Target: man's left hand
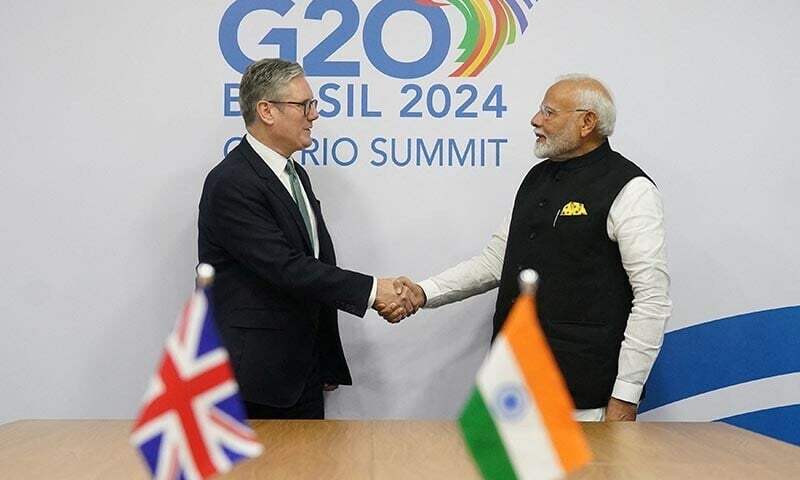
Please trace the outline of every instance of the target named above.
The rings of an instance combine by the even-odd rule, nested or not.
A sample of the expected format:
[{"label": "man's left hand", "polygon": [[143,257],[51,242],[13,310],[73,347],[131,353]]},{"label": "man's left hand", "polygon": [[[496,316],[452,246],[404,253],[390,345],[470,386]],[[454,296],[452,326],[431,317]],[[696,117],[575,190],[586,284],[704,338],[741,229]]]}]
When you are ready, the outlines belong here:
[{"label": "man's left hand", "polygon": [[609,400],[606,409],[605,421],[635,421],[637,415],[638,405],[634,403],[623,401],[612,397]]},{"label": "man's left hand", "polygon": [[338,389],[339,385],[337,384],[329,384],[325,383],[324,385],[323,383],[323,391],[328,392],[334,391],[334,390]]}]

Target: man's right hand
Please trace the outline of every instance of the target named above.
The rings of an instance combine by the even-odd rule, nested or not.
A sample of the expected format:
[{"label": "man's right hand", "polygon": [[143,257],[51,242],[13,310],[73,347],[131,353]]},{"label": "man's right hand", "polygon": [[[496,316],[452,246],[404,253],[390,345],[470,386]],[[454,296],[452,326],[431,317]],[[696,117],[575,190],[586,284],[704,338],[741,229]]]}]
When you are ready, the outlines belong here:
[{"label": "man's right hand", "polygon": [[393,279],[379,279],[376,297],[373,308],[378,311],[380,315],[390,323],[396,323],[405,318],[415,313],[424,305],[426,300],[424,292],[421,287],[405,277],[398,277]]}]

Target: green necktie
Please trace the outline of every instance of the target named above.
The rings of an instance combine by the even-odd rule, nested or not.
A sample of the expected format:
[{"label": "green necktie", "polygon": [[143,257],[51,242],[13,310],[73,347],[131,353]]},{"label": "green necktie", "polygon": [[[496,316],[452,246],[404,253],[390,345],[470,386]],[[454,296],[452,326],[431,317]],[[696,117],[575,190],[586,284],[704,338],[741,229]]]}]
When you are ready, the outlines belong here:
[{"label": "green necktie", "polygon": [[304,222],[311,245],[313,246],[313,236],[310,218],[303,195],[302,187],[292,159],[287,159],[287,164],[286,169],[289,175],[292,194],[297,205],[302,218]]}]

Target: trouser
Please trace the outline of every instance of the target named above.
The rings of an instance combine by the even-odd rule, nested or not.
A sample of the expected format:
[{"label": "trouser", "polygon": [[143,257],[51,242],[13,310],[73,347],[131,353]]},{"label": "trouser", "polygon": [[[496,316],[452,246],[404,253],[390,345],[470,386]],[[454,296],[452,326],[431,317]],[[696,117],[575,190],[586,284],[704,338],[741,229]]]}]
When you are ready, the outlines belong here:
[{"label": "trouser", "polygon": [[324,419],[324,405],[322,385],[319,365],[319,361],[317,361],[307,381],[303,392],[298,400],[294,405],[285,408],[271,406],[245,401],[244,404],[248,419]]}]

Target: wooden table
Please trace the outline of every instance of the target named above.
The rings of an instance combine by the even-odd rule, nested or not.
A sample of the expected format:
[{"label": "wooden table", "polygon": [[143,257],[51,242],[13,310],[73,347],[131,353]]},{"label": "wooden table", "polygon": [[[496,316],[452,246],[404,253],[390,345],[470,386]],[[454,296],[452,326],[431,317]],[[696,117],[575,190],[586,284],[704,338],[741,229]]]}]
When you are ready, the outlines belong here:
[{"label": "wooden table", "polygon": [[[464,480],[480,478],[462,442],[456,423],[451,421],[275,421],[252,421],[266,448],[262,456],[239,465],[224,479],[455,479]],[[590,423],[582,424],[594,453],[594,461],[569,479],[744,479],[751,480],[800,478],[800,448],[721,423]],[[28,479],[148,479],[144,464],[127,440],[132,421],[111,420],[56,421],[45,420],[26,420],[0,426],[0,478],[4,480]]]}]

